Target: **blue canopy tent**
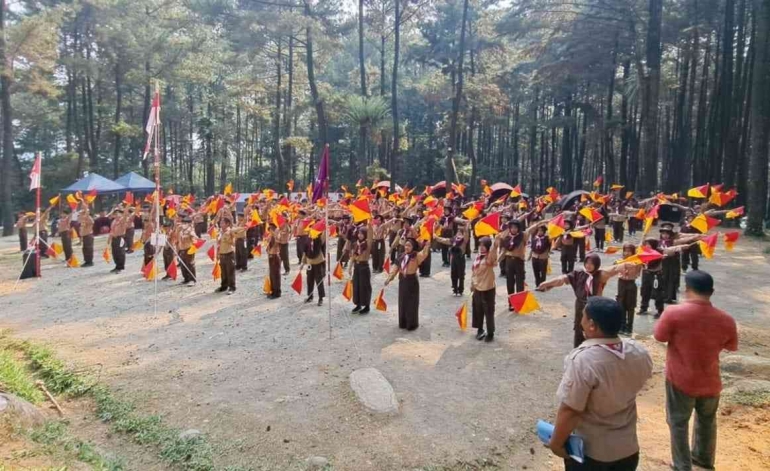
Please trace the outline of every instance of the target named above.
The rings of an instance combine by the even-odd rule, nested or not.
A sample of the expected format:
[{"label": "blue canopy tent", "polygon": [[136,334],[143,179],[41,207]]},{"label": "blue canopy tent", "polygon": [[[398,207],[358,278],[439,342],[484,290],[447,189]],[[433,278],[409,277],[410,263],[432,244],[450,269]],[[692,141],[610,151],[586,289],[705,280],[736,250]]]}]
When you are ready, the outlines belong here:
[{"label": "blue canopy tent", "polygon": [[130,172],[115,180],[115,182],[124,187],[126,191],[138,192],[140,193],[144,192],[149,193],[155,190],[156,186],[154,182],[134,172]]},{"label": "blue canopy tent", "polygon": [[124,186],[99,175],[91,172],[90,174],[62,190],[62,193],[74,193],[79,191],[85,194],[96,189],[97,194],[102,195],[116,194],[127,191]]}]

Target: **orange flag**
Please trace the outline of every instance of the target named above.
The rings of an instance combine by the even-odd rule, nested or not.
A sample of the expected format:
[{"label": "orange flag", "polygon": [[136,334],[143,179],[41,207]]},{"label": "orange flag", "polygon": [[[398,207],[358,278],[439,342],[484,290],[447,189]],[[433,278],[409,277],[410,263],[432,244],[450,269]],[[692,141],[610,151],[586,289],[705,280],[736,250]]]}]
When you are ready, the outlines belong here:
[{"label": "orange flag", "polygon": [[604,216],[593,208],[586,207],[581,209],[579,213],[592,223],[594,223],[604,218]]},{"label": "orange flag", "polygon": [[294,188],[294,180],[292,179],[286,183],[287,188],[289,192],[293,192]]},{"label": "orange flag", "polygon": [[734,219],[743,216],[745,212],[745,208],[746,207],[742,206],[729,211],[726,214],[726,218],[729,219]]},{"label": "orange flag", "polygon": [[342,294],[344,298],[348,301],[351,301],[352,297],[352,292],[353,288],[351,279],[346,284],[343,290]]},{"label": "orange flag", "polygon": [[740,236],[740,232],[736,231],[732,231],[724,234],[724,239],[725,247],[727,251],[732,251],[734,247],[735,243],[736,243]]},{"label": "orange flag", "polygon": [[85,197],[85,199],[88,204],[92,204],[96,198],[97,196],[97,190],[93,188]]},{"label": "orange flag", "polygon": [[624,263],[647,264],[654,261],[659,260],[663,258],[663,254],[651,248],[647,247],[641,247],[637,252],[637,253],[629,257],[623,259],[615,263]]},{"label": "orange flag", "polygon": [[564,224],[565,226],[565,219],[563,214],[560,214],[552,220],[547,224],[547,234],[550,239],[554,239],[562,235],[565,231]]},{"label": "orange flag", "polygon": [[384,299],[384,289],[381,289],[381,290],[375,300],[375,308],[380,311],[384,312],[387,311],[387,304]]},{"label": "orange flag", "polygon": [[66,198],[68,204],[72,211],[76,209],[78,205],[78,201],[76,197],[74,195],[70,194],[69,193]]},{"label": "orange flag", "polygon": [[177,264],[176,260],[172,260],[172,261],[167,270],[166,271],[167,276],[169,276],[172,280],[176,280],[178,272],[177,271]]},{"label": "orange flag", "polygon": [[616,246],[608,246],[605,250],[605,254],[607,254],[609,255],[617,253],[619,251],[620,247]]},{"label": "orange flag", "polygon": [[110,250],[107,246],[104,250],[102,255],[105,262],[110,263],[111,261],[111,255]]},{"label": "orange flag", "polygon": [[597,179],[593,182],[593,186],[596,188],[600,187],[602,185],[603,181],[603,176],[600,176],[596,178]]},{"label": "orange flag", "polygon": [[272,294],[272,287],[270,279],[268,275],[266,275],[264,279],[263,286],[263,292],[268,295]]},{"label": "orange flag", "polygon": [[67,260],[67,266],[71,268],[76,268],[80,267],[80,263],[75,254],[72,254],[69,260]]},{"label": "orange flag", "polygon": [[509,302],[515,311],[519,314],[527,314],[540,308],[540,305],[532,293],[527,291],[511,294],[509,297]]},{"label": "orange flag", "polygon": [[142,248],[143,244],[141,240],[138,240],[133,243],[132,250],[139,250]]},{"label": "orange flag", "polygon": [[390,257],[387,257],[383,265],[383,269],[388,275],[390,271],[391,262],[390,264]]},{"label": "orange flag", "polygon": [[63,248],[59,243],[55,242],[53,242],[50,247],[50,249],[53,253],[53,257],[56,258],[63,253]]},{"label": "orange flag", "polygon": [[299,272],[291,285],[291,288],[300,295],[302,294],[302,279],[301,272]]},{"label": "orange flag", "polygon": [[474,231],[476,236],[480,237],[497,234],[500,230],[500,213],[496,212],[485,217],[478,221],[475,226]]},{"label": "orange flag", "polygon": [[702,199],[707,197],[709,190],[710,186],[707,182],[707,184],[700,186],[695,187],[688,190],[687,195],[689,197]]},{"label": "orange flag", "polygon": [[194,255],[197,251],[199,249],[205,244],[205,240],[198,240],[193,243],[193,245],[188,249],[187,253],[190,255]]},{"label": "orange flag", "polygon": [[251,252],[252,256],[261,257],[262,253],[262,250],[261,245],[257,244],[252,250]]},{"label": "orange flag", "polygon": [[141,271],[143,276],[146,280],[151,281],[155,279],[156,272],[155,263],[155,258],[145,265],[144,266]]},{"label": "orange flag", "polygon": [[700,214],[695,218],[693,220],[690,224],[695,229],[704,234],[721,223],[719,219],[712,218],[704,214]]},{"label": "orange flag", "polygon": [[460,328],[464,331],[467,327],[467,319],[468,315],[467,302],[466,302],[456,311],[455,315],[457,319]]},{"label": "orange flag", "polygon": [[208,257],[213,261],[216,261],[216,250],[214,245],[213,245],[208,249],[207,253]]},{"label": "orange flag", "polygon": [[368,199],[360,199],[350,204],[349,209],[353,218],[354,223],[356,223],[370,219],[371,219],[371,212]]},{"label": "orange flag", "polygon": [[333,272],[333,276],[339,280],[343,280],[344,274],[342,266],[340,262],[337,262],[337,263]]},{"label": "orange flag", "polygon": [[214,280],[219,280],[221,277],[221,267],[219,261],[216,261],[212,271],[212,275]]}]

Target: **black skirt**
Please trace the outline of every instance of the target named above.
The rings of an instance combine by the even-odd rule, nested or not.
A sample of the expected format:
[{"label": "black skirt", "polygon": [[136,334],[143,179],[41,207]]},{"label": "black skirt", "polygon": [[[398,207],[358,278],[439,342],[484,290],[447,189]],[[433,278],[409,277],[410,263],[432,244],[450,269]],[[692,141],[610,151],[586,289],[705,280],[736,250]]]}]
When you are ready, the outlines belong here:
[{"label": "black skirt", "polygon": [[410,330],[417,329],[419,324],[418,320],[419,302],[419,282],[416,274],[400,276],[399,283],[399,305],[398,309],[399,315],[399,328]]},{"label": "black skirt", "polygon": [[371,272],[368,262],[355,263],[352,281],[353,285],[353,303],[357,306],[369,307],[372,295],[371,278]]}]

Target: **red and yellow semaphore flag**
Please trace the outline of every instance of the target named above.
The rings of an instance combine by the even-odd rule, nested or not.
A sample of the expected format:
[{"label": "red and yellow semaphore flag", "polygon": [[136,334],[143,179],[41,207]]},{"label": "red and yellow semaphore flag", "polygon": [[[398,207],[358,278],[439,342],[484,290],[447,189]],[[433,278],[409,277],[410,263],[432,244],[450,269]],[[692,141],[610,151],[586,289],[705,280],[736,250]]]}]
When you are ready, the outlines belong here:
[{"label": "red and yellow semaphore flag", "polygon": [[218,280],[221,279],[221,266],[218,260],[217,260],[214,265],[214,266],[212,270],[212,276],[214,280]]},{"label": "red and yellow semaphore flag", "polygon": [[745,208],[746,207],[743,206],[736,208],[727,212],[725,216],[728,219],[735,219],[741,217],[745,214]]},{"label": "red and yellow semaphore flag", "polygon": [[725,249],[728,251],[732,251],[736,242],[737,242],[740,236],[740,232],[736,231],[732,231],[724,234],[723,237],[724,237]]},{"label": "red and yellow semaphore flag", "polygon": [[349,209],[351,213],[354,223],[357,223],[371,219],[371,212],[368,199],[364,198],[355,201],[349,205]]},{"label": "red and yellow semaphore flag", "polygon": [[579,213],[592,223],[594,223],[604,218],[604,216],[593,208],[585,207],[580,210]]},{"label": "red and yellow semaphore flag", "polygon": [[702,254],[708,259],[712,259],[714,254],[718,239],[718,235],[719,234],[715,233],[697,242],[700,247]]},{"label": "red and yellow semaphore flag", "polygon": [[211,261],[216,261],[216,249],[214,245],[213,245],[208,249],[207,254]]},{"label": "red and yellow semaphore flag", "polygon": [[342,266],[340,262],[337,262],[337,263],[334,270],[332,274],[336,279],[341,280],[344,278],[344,272]]},{"label": "red and yellow semaphore flag", "polygon": [[105,261],[105,262],[110,263],[111,261],[111,255],[109,247],[106,247],[103,252],[102,255],[102,256]]},{"label": "red and yellow semaphore flag", "polygon": [[709,191],[710,187],[709,183],[705,183],[707,184],[692,188],[687,192],[687,196],[693,198],[703,199],[707,198]]},{"label": "red and yellow semaphore flag", "polygon": [[717,206],[722,207],[724,206],[734,199],[738,194],[735,189],[731,189],[726,192],[723,192],[715,190],[714,191],[712,186],[712,194],[710,198],[709,197],[709,202]]},{"label": "red and yellow semaphore flag", "polygon": [[559,214],[547,224],[547,234],[550,239],[555,239],[564,234],[565,230],[565,219],[563,214]]},{"label": "red and yellow semaphore flag", "polygon": [[144,266],[141,271],[143,276],[146,280],[151,281],[155,279],[156,273],[156,262],[154,258],[150,262],[145,265]]},{"label": "red and yellow semaphore flag", "polygon": [[296,293],[301,295],[302,293],[302,279],[301,272],[299,272],[295,278],[291,285],[291,287]]},{"label": "red and yellow semaphore flag", "polygon": [[620,247],[616,246],[607,246],[604,253],[609,255],[617,253],[620,249]]},{"label": "red and yellow semaphore flag", "polygon": [[695,229],[704,234],[721,223],[719,219],[712,218],[704,214],[700,214],[695,218],[693,220],[690,224]]},{"label": "red and yellow semaphore flag", "polygon": [[541,308],[537,300],[531,291],[525,291],[512,294],[509,297],[509,302],[515,311],[519,314],[525,315]]},{"label": "red and yellow semaphore flag", "polygon": [[176,280],[178,274],[177,263],[175,259],[173,259],[166,271],[166,275],[173,280]]},{"label": "red and yellow semaphore flag", "polygon": [[456,311],[455,316],[457,320],[459,326],[462,331],[466,330],[467,326],[467,321],[468,313],[467,302],[464,302],[460,308]]},{"label": "red and yellow semaphore flag", "polygon": [[509,195],[512,198],[520,197],[522,193],[522,190],[520,184],[517,184],[512,190]]},{"label": "red and yellow semaphore flag", "polygon": [[391,265],[390,261],[390,257],[387,257],[383,265],[383,270],[388,274],[390,273],[390,269]]},{"label": "red and yellow semaphore flag", "polygon": [[478,221],[475,226],[474,231],[476,236],[480,237],[498,234],[500,231],[500,213],[496,212],[485,217]]},{"label": "red and yellow semaphore flag", "polygon": [[252,250],[251,252],[252,256],[261,257],[262,253],[262,249],[261,245],[257,244]]},{"label": "red and yellow semaphore flag", "polygon": [[464,211],[462,213],[463,217],[469,221],[473,221],[480,215],[481,211],[484,207],[484,202],[475,202],[469,207]]},{"label": "red and yellow semaphore flag", "polygon": [[637,251],[637,253],[631,256],[618,261],[617,263],[625,263],[646,264],[663,258],[663,254],[649,247],[640,247]]},{"label": "red and yellow semaphore flag", "polygon": [[375,308],[380,311],[385,312],[387,311],[387,304],[384,299],[384,289],[381,289],[378,295],[375,300]]},{"label": "red and yellow semaphore flag", "polygon": [[187,251],[188,255],[193,255],[205,244],[205,240],[196,240]]},{"label": "red and yellow semaphore flag", "polygon": [[67,266],[71,268],[76,268],[80,267],[80,263],[76,255],[72,254],[69,260],[67,260]]},{"label": "red and yellow semaphore flag", "polygon": [[268,295],[272,294],[272,287],[269,275],[264,276],[263,287],[263,292]]},{"label": "red and yellow semaphore flag", "polygon": [[348,301],[352,300],[353,291],[352,280],[349,280],[345,285],[345,286],[342,293],[343,297]]},{"label": "red and yellow semaphore flag", "polygon": [[58,193],[56,196],[50,199],[49,200],[49,205],[51,206],[55,206],[59,204],[60,200],[60,196]]}]

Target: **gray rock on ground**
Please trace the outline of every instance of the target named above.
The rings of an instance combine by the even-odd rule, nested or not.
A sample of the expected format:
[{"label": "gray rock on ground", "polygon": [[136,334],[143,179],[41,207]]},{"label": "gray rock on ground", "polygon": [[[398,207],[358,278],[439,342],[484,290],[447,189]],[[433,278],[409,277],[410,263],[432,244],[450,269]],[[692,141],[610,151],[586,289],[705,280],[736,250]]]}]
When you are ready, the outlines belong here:
[{"label": "gray rock on ground", "polygon": [[770,377],[770,359],[757,356],[734,355],[730,355],[723,358],[720,362],[722,370],[730,373],[744,375],[753,375],[763,377]]},{"label": "gray rock on ground", "polygon": [[377,413],[397,413],[399,409],[398,402],[394,391],[391,385],[385,377],[376,368],[363,368],[353,371],[350,376],[350,384],[358,399],[367,409]]},{"label": "gray rock on ground", "polygon": [[322,470],[328,465],[329,461],[325,457],[317,456],[307,458],[308,470]]},{"label": "gray rock on ground", "polygon": [[35,406],[27,401],[9,393],[0,393],[0,416],[6,416],[19,425],[25,427],[33,427],[43,424],[46,420],[46,415]]},{"label": "gray rock on ground", "polygon": [[198,437],[202,434],[200,430],[194,429],[189,429],[184,431],[179,434],[179,438],[183,440],[190,440]]}]

